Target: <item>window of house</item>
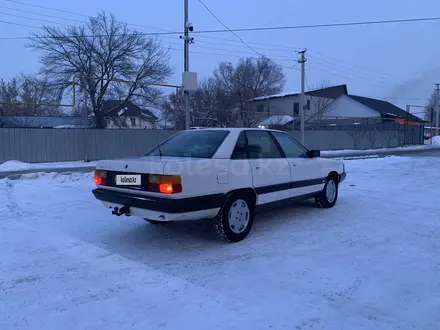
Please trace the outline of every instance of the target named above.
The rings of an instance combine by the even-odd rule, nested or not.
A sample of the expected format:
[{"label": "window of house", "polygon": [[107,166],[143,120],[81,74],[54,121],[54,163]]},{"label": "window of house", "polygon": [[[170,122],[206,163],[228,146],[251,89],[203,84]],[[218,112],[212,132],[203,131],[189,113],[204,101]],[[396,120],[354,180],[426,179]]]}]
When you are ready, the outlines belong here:
[{"label": "window of house", "polygon": [[263,105],[259,104],[261,105],[257,105],[257,112],[264,112],[264,105]]},{"label": "window of house", "polygon": [[246,132],[248,147],[247,145],[249,157],[250,159],[269,158],[281,158],[282,156],[280,151],[278,147],[273,139],[267,131],[250,130]]},{"label": "window of house", "polygon": [[136,118],[132,118],[134,117],[130,118],[131,120],[131,125],[132,127],[136,126]]},{"label": "window of house", "polygon": [[299,116],[299,102],[294,102],[293,105],[293,115],[295,116]]},{"label": "window of house", "polygon": [[308,109],[310,110],[310,99],[307,100],[307,106],[306,104],[307,108]]},{"label": "window of house", "polygon": [[286,158],[290,158],[307,157],[307,148],[305,147],[298,141],[293,137],[287,133],[271,132],[272,134],[280,145],[286,157]]}]

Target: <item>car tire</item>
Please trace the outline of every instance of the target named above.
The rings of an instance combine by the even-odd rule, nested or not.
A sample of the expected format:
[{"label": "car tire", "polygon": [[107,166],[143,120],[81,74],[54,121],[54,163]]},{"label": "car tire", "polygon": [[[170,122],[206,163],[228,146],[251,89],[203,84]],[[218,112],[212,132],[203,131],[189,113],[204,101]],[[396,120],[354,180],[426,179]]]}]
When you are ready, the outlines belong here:
[{"label": "car tire", "polygon": [[339,183],[337,177],[334,175],[329,175],[326,180],[323,190],[319,193],[319,195],[315,197],[315,201],[319,208],[330,208],[334,206],[336,204],[338,196],[338,189]]},{"label": "car tire", "polygon": [[219,239],[226,242],[238,242],[247,237],[252,227],[253,223],[255,203],[250,194],[244,191],[240,191],[229,194],[219,212],[213,220],[214,229]]}]

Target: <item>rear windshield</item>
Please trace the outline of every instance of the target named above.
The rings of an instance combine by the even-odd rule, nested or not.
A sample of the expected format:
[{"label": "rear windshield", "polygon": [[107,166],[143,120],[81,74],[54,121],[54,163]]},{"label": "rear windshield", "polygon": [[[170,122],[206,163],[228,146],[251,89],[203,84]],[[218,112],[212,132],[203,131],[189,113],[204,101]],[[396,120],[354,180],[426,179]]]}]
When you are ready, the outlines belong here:
[{"label": "rear windshield", "polygon": [[148,156],[160,156],[183,157],[206,158],[211,158],[223,142],[226,137],[229,133],[229,131],[219,130],[208,130],[202,129],[200,130],[193,130],[180,132],[164,142],[145,155]]}]

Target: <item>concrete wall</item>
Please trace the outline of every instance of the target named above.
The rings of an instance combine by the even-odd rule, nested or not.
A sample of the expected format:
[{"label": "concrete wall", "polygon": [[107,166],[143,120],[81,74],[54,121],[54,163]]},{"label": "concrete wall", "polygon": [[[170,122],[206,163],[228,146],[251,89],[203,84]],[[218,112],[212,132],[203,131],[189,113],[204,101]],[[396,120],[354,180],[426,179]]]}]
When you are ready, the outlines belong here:
[{"label": "concrete wall", "polygon": [[[149,130],[111,129],[107,130],[59,129],[11,128],[1,128],[0,133],[0,163],[10,160],[19,160],[25,162],[53,162],[83,160],[86,153],[89,160],[109,159],[142,155],[168,137],[177,132],[170,130]],[[327,150],[348,149],[368,149],[400,146],[405,143],[404,130],[376,131],[344,131],[337,130],[333,131],[305,131],[305,144],[311,149]],[[406,144],[423,144],[421,129],[409,129],[406,133]],[[292,133],[296,138],[300,139],[300,133],[296,131]]]}]

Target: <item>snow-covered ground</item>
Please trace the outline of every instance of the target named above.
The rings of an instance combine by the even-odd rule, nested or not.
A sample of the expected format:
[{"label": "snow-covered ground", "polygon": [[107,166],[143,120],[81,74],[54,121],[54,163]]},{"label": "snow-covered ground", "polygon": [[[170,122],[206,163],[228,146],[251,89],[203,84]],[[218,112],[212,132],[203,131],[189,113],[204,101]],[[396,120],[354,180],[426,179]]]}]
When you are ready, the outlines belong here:
[{"label": "snow-covered ground", "polygon": [[425,145],[434,145],[439,146],[440,144],[440,136],[435,136],[430,139],[426,140],[425,141]]},{"label": "snow-covered ground", "polygon": [[37,163],[27,163],[15,160],[10,160],[0,164],[0,172],[22,171],[25,170],[43,170],[49,168],[68,168],[85,167],[96,166],[96,162],[72,161],[74,162],[59,162]]},{"label": "snow-covered ground", "polygon": [[157,227],[135,217],[114,217],[90,194],[93,187],[92,174],[27,174],[20,180],[0,180],[0,321],[0,329],[107,329],[204,329],[238,329],[242,330],[295,329],[440,329],[440,199],[439,194],[440,158],[419,156],[356,160],[346,161],[348,177],[341,187],[339,201],[335,207],[327,210],[319,209],[309,202],[257,214],[253,230],[246,240],[236,244],[222,243],[216,240],[207,222],[169,224]]},{"label": "snow-covered ground", "polygon": [[401,147],[390,148],[368,149],[354,149],[332,150],[325,150],[321,152],[322,155],[328,157],[341,156],[349,156],[354,154],[359,155],[361,154],[368,155],[380,154],[398,152],[416,151],[425,150],[436,149],[440,149],[437,143],[433,143],[433,145],[429,145],[426,143],[423,145],[416,145]]}]

